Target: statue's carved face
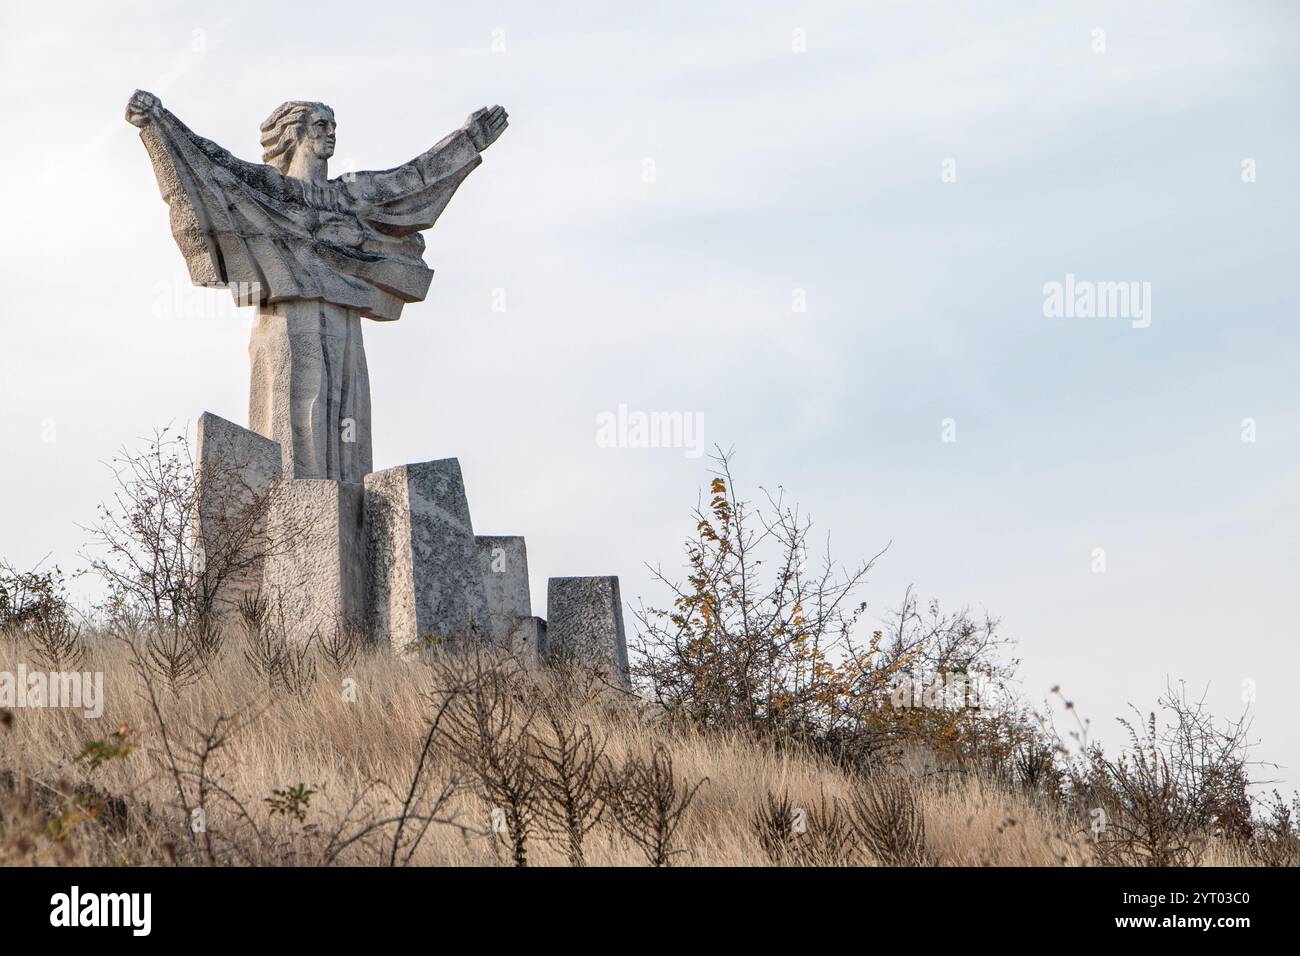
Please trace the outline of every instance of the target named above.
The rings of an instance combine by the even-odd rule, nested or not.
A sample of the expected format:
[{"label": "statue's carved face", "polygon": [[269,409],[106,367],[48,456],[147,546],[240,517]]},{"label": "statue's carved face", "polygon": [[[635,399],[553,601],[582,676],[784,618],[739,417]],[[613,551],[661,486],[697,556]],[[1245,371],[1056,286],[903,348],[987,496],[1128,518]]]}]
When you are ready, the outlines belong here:
[{"label": "statue's carved face", "polygon": [[333,111],[323,110],[312,110],[308,118],[301,127],[299,148],[304,149],[318,158],[327,160],[334,155],[336,126]]}]

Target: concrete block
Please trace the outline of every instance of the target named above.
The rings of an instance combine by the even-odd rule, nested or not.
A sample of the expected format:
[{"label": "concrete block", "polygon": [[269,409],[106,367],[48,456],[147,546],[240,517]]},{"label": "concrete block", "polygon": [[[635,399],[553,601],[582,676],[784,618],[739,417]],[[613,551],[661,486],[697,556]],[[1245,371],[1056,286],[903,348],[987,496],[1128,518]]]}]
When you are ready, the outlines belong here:
[{"label": "concrete block", "polygon": [[364,482],[367,525],[367,549],[370,572],[369,586],[370,626],[376,639],[389,641],[396,650],[404,653],[425,642],[466,638],[474,631],[485,636],[490,616],[460,467],[456,458],[401,466],[367,475]]},{"label": "concrete block", "polygon": [[273,622],[282,623],[289,639],[302,643],[315,634],[323,638],[336,627],[364,628],[366,624],[367,569],[363,486],[326,479],[299,479],[281,482],[272,506],[269,521],[270,534],[281,544],[266,557],[263,575],[262,595],[269,603]]},{"label": "concrete block", "polygon": [[481,536],[476,536],[480,570],[488,609],[487,636],[493,643],[503,647],[509,644],[511,634],[520,621],[532,616],[525,539],[519,536]]},{"label": "concrete block", "polygon": [[617,576],[601,577],[572,577],[550,578],[548,584],[547,616],[544,651],[548,657],[577,662],[601,671],[611,683],[630,686],[629,668],[619,583]]},{"label": "concrete block", "polygon": [[206,411],[199,419],[197,433],[197,542],[199,555],[195,572],[208,576],[212,589],[213,611],[218,621],[226,623],[236,619],[240,601],[259,590],[268,548],[267,520],[273,496],[282,476],[280,444]]}]

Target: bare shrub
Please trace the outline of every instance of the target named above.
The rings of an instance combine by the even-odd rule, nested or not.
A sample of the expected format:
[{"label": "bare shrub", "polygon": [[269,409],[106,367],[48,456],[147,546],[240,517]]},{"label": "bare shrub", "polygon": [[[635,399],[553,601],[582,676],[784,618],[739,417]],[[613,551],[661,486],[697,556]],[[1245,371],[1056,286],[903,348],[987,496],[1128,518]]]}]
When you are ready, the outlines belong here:
[{"label": "bare shrub", "polygon": [[1019,663],[1018,659],[1006,657],[1013,643],[1001,635],[998,620],[986,614],[976,616],[967,607],[956,611],[944,611],[937,600],[930,600],[923,606],[910,586],[899,608],[893,614],[883,649],[890,658],[900,661],[900,669],[912,676],[956,674],[993,680],[1012,678]]},{"label": "bare shrub", "polygon": [[246,594],[240,601],[238,609],[245,634],[244,659],[250,668],[271,691],[282,691],[299,698],[304,697],[316,683],[318,672],[312,647],[316,639],[315,632],[303,641],[289,641],[285,607],[281,601],[273,605],[259,594]]},{"label": "bare shrub", "polygon": [[540,721],[548,732],[534,734],[534,750],[539,771],[538,778],[540,824],[544,833],[564,845],[571,865],[579,867],[586,865],[583,844],[586,834],[600,822],[606,809],[608,770],[604,742],[598,742],[590,726],[576,721],[571,709],[551,699],[542,705]]},{"label": "bare shrub", "polygon": [[868,685],[875,692],[858,695],[853,721],[846,721],[830,740],[838,757],[851,761],[860,772],[871,773],[910,751],[923,750],[946,769],[962,773],[974,773],[1009,784],[1014,780],[1016,751],[1041,741],[1041,733],[1034,716],[1012,689],[1018,661],[1007,654],[1012,642],[999,634],[998,621],[987,614],[975,615],[967,608],[947,612],[933,599],[923,606],[909,587],[901,604],[876,638],[877,653],[870,663],[878,674],[888,675],[883,687]]},{"label": "bare shrub", "polygon": [[317,663],[312,651],[314,636],[301,643],[286,643],[282,651],[279,672],[279,677],[282,688],[291,695],[298,698],[304,698],[315,685],[318,677]]},{"label": "bare shrub", "polygon": [[[189,444],[183,435],[168,435],[168,429],[160,429],[137,454],[122,448],[111,462],[116,487],[111,501],[99,504],[97,522],[87,530],[91,533],[93,554],[87,557],[91,568],[103,578],[109,589],[110,604],[140,610],[152,622],[182,622],[205,611],[209,580],[199,580],[195,574],[200,564],[195,531],[199,505],[194,463]],[[212,575],[221,573],[215,566]]]},{"label": "bare shrub", "polygon": [[898,777],[880,777],[860,786],[852,794],[850,812],[853,826],[863,842],[880,863],[886,866],[923,866],[932,864],[927,848],[924,816],[914,782]]},{"label": "bare shrub", "polygon": [[5,562],[0,562],[0,631],[14,641],[25,641],[43,667],[57,671],[73,670],[80,666],[87,653],[81,626],[74,622],[72,610],[68,603],[62,575],[57,566],[47,571],[34,570],[21,573]]},{"label": "bare shrub", "polygon": [[540,779],[533,759],[535,743],[531,730],[537,707],[521,683],[504,667],[489,659],[483,650],[477,647],[467,651],[446,650],[434,665],[439,693],[452,695],[452,702],[437,733],[476,785],[480,795],[492,809],[491,830],[508,840],[514,866],[528,866],[528,845],[538,821],[542,801]]},{"label": "bare shrub", "polygon": [[609,785],[610,807],[622,832],[640,848],[650,866],[663,867],[671,865],[672,857],[686,851],[673,845],[679,827],[698,790],[707,782],[706,778],[691,784],[675,775],[671,752],[661,743],[656,743],[648,761],[635,754],[629,755],[621,770],[611,780]]},{"label": "bare shrub", "polygon": [[853,865],[861,862],[861,845],[849,815],[839,799],[826,797],[824,793],[803,809],[806,817],[806,830],[795,845],[795,858],[802,866],[834,867]]},{"label": "bare shrub", "polygon": [[838,799],[821,794],[816,802],[805,806],[796,806],[786,790],[779,795],[769,792],[752,822],[761,844],[770,861],[777,865],[835,867],[852,865],[860,861],[860,845],[850,819]]},{"label": "bare shrub", "polygon": [[364,642],[362,633],[357,628],[337,623],[319,640],[319,648],[322,656],[336,675],[345,674],[356,662]]},{"label": "bare shrub", "polygon": [[111,499],[98,507],[86,558],[90,570],[104,581],[109,591],[101,609],[115,630],[143,633],[150,646],[145,662],[175,690],[196,680],[200,671],[221,650],[223,602],[235,586],[254,578],[265,558],[289,550],[302,533],[301,521],[289,516],[270,533],[267,520],[276,492],[252,490],[241,477],[242,462],[207,465],[202,494],[191,448],[185,436],[160,429],[137,452],[121,449],[110,464],[116,486]]},{"label": "bare shrub", "polygon": [[1040,794],[1055,800],[1059,799],[1065,774],[1057,764],[1057,749],[1040,737],[1033,737],[1021,741],[1012,754],[1012,764],[1015,780],[1022,787],[1032,793]]},{"label": "bare shrub", "polygon": [[1015,708],[992,709],[977,702],[956,707],[900,706],[896,698],[899,684],[958,675],[971,682],[1003,683],[1015,672],[1016,660],[998,661],[1008,645],[991,616],[976,617],[966,610],[945,614],[934,601],[922,608],[910,588],[887,628],[856,637],[865,606],[856,595],[878,556],[848,568],[833,561],[828,546],[818,554],[810,520],[777,491],[756,507],[738,496],[728,454],[718,451],[707,506],[697,505],[692,514],[694,533],[685,546],[688,571],[684,584],[673,581],[660,569],[650,569],[672,595],[671,607],[639,609],[634,675],[660,705],[703,726],[740,725],[776,740],[804,740],[863,771],[900,755],[908,744],[922,743],[944,761],[1007,773],[1012,752],[1032,731],[1032,724]]},{"label": "bare shrub", "polygon": [[[234,861],[221,852],[222,843],[232,852],[239,853],[246,845],[242,833],[234,834],[219,826],[212,812],[223,802],[236,811],[235,820],[240,831],[248,829],[262,842],[262,836],[249,812],[239,798],[220,783],[214,772],[216,759],[245,722],[220,714],[202,728],[170,720],[155,686],[155,670],[137,645],[123,637],[119,642],[140,682],[158,743],[145,749],[149,758],[171,783],[174,805],[181,817],[181,825],[175,828],[188,836],[179,848],[173,844],[172,855],[188,855],[192,861],[211,866]],[[245,855],[242,862],[254,862]]]},{"label": "bare shrub", "polygon": [[52,671],[70,671],[78,669],[84,661],[87,651],[80,627],[64,617],[56,616],[31,620],[23,628],[27,641],[41,664]]},{"label": "bare shrub", "polygon": [[141,657],[142,665],[148,668],[152,676],[163,684],[174,694],[197,683],[207,674],[224,646],[227,630],[216,621],[200,618],[181,623],[158,623],[136,609],[120,607],[113,610],[107,621],[108,633],[114,638],[126,640],[142,649]]},{"label": "bare shrub", "polygon": [[1249,723],[1243,719],[1220,724],[1208,711],[1203,700],[1189,700],[1182,686],[1168,689],[1158,702],[1167,719],[1163,726],[1153,710],[1140,724],[1122,720],[1130,745],[1113,759],[1098,746],[1089,746],[1081,760],[1074,788],[1078,796],[1094,805],[1094,817],[1102,822],[1095,829],[1095,850],[1099,859],[1107,865],[1180,866],[1197,863],[1213,837],[1244,841],[1250,838],[1250,806],[1246,791],[1248,780]]},{"label": "bare shrub", "polygon": [[143,659],[154,675],[163,682],[174,693],[198,681],[201,674],[202,660],[197,647],[185,629],[165,628],[157,629],[150,627],[146,633]]},{"label": "bare shrub", "polygon": [[255,616],[245,615],[245,645],[243,651],[244,660],[250,669],[268,689],[273,690],[278,686],[280,672],[284,649],[284,642],[263,622]]},{"label": "bare shrub", "polygon": [[[349,702],[319,680],[304,706],[254,677],[239,653],[223,653],[201,677],[200,689],[177,698],[123,646],[121,652],[101,655],[107,686],[117,688],[101,731],[60,710],[0,710],[0,849],[7,862],[95,865],[285,865],[480,865],[509,857],[486,823],[500,800],[484,801],[478,778],[458,762],[442,732],[429,734],[445,695],[431,690],[425,664],[369,655],[357,662],[360,696]],[[660,720],[653,710],[609,705],[600,697],[563,711],[619,757],[632,752],[648,763],[656,741],[672,755],[681,796],[687,781],[712,780],[689,805],[667,847],[673,865],[752,866],[771,859],[749,830],[773,780],[788,781],[790,809],[773,814],[781,823],[805,810],[803,832],[795,831],[778,859],[785,865],[840,865],[877,860],[857,836],[836,838],[835,811],[851,816],[849,796],[862,779],[844,762],[747,732],[701,730],[684,720]],[[1074,833],[1069,808],[973,771],[938,774],[917,791],[929,854],[936,860],[1015,866],[1085,865],[1097,860],[1088,839]],[[1217,865],[1253,862],[1287,865],[1295,823],[1273,823],[1261,807],[1254,837],[1246,844],[1210,838],[1201,862]],[[586,864],[637,865],[652,859],[607,809],[583,842]],[[566,863],[567,842],[544,831],[541,810],[526,851],[530,865]],[[549,701],[519,676],[510,679],[516,707],[527,710]],[[13,671],[23,651],[0,641],[0,671]],[[551,739],[540,710],[531,735]],[[911,756],[892,773],[919,775]],[[530,761],[544,778],[544,763],[534,750]],[[433,688],[457,686],[440,675]],[[13,803],[15,788],[29,795]]]},{"label": "bare shrub", "polygon": [[1204,850],[1208,839],[1208,819],[1201,814],[1194,795],[1181,793],[1167,756],[1158,749],[1145,747],[1137,738],[1137,731],[1132,731],[1134,738],[1134,749],[1113,760],[1097,749],[1090,755],[1094,791],[1101,795],[1099,825],[1096,831],[1096,853],[1102,863],[1108,865],[1180,866],[1194,864]]},{"label": "bare shrub", "polygon": [[[1162,700],[1172,726],[1143,721],[1130,728],[1129,747],[1113,758],[1087,746],[1073,764],[1058,762],[1059,738],[1026,732],[1022,713],[982,705],[893,707],[894,680],[941,672],[998,677],[996,622],[906,599],[898,618],[861,647],[846,637],[861,608],[849,602],[855,572],[806,571],[808,522],[769,495],[775,515],[761,520],[733,497],[725,456],[709,507],[698,511],[689,582],[647,632],[653,650],[641,673],[667,711],[611,696],[597,677],[554,663],[538,672],[477,641],[449,641],[418,662],[362,654],[359,636],[343,627],[290,645],[285,610],[249,593],[241,609],[246,639],[240,653],[223,652],[224,633],[180,571],[189,564],[164,547],[157,566],[118,554],[110,562],[123,576],[106,605],[106,626],[124,650],[102,660],[114,687],[138,690],[113,696],[115,732],[68,746],[67,713],[0,711],[0,755],[0,858],[13,862],[249,864],[500,862],[503,843],[513,863],[591,862],[595,836],[609,831],[611,860],[667,866],[687,852],[691,832],[725,836],[752,826],[766,859],[780,865],[931,865],[943,859],[1038,865],[1092,862],[1185,864],[1249,858],[1264,865],[1294,865],[1300,845],[1295,806],[1276,800],[1250,816],[1243,726],[1221,726],[1182,695]],[[46,621],[63,621],[52,578],[17,575],[0,570],[0,611],[25,641]],[[161,503],[182,498],[184,480],[174,490],[120,505],[128,541],[178,542],[186,524]],[[709,839],[690,849],[696,863],[761,863],[752,840]],[[76,641],[59,624],[33,645],[43,661],[61,669],[80,663]],[[318,666],[358,673],[370,692],[345,704],[315,677]],[[1106,819],[1091,850],[1074,828],[1096,808]],[[251,733],[253,721],[275,708],[274,733]],[[423,707],[423,666],[431,662],[436,684]],[[708,773],[718,799],[695,800]],[[794,791],[769,792],[763,780],[790,780]],[[606,749],[630,754],[615,770]],[[165,456],[142,466],[166,475]],[[673,762],[702,770],[679,776]],[[0,655],[27,650],[0,642]],[[167,479],[133,488],[169,488]]]},{"label": "bare shrub", "polygon": [[16,638],[21,629],[35,624],[51,624],[68,621],[71,615],[62,573],[57,566],[44,571],[37,568],[30,571],[19,571],[7,562],[0,561],[0,632]]},{"label": "bare shrub", "polygon": [[650,569],[673,594],[671,609],[642,608],[636,615],[641,627],[636,646],[640,659],[633,673],[665,708],[683,711],[703,725],[741,724],[762,732],[828,732],[842,724],[853,700],[884,676],[868,663],[876,646],[859,647],[850,635],[865,606],[852,599],[875,559],[844,570],[826,553],[814,558],[810,538],[811,522],[778,493],[766,495],[766,508],[755,508],[737,496],[728,455],[718,451],[708,505],[694,509],[695,534],[685,543],[689,574],[684,585],[670,580],[660,569]]},{"label": "bare shrub", "polygon": [[1296,796],[1288,803],[1276,789],[1260,801],[1261,817],[1256,823],[1250,846],[1252,858],[1262,866],[1271,867],[1300,867],[1300,796]]},{"label": "bare shrub", "polygon": [[196,660],[205,673],[224,648],[227,635],[232,629],[229,623],[219,620],[212,616],[205,616],[192,622],[186,630]]},{"label": "bare shrub", "polygon": [[752,821],[752,825],[765,852],[772,862],[780,865],[787,864],[799,821],[787,790],[778,795],[769,791]]}]

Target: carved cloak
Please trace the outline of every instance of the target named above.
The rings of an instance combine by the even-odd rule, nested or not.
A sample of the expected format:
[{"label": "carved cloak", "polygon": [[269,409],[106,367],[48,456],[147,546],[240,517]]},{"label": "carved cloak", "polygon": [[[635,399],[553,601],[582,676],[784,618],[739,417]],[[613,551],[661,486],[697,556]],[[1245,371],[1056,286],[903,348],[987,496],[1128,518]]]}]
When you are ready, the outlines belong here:
[{"label": "carved cloak", "polygon": [[456,131],[416,159],[388,171],[349,173],[318,186],[285,176],[272,166],[245,162],[214,143],[195,134],[166,109],[161,109],[141,131],[163,197],[169,205],[172,232],[195,285],[230,288],[240,306],[297,299],[324,300],[377,320],[397,320],[405,303],[423,300],[434,272],[423,261],[424,242],[418,231],[432,227],[463,179],[482,161],[466,132]]}]

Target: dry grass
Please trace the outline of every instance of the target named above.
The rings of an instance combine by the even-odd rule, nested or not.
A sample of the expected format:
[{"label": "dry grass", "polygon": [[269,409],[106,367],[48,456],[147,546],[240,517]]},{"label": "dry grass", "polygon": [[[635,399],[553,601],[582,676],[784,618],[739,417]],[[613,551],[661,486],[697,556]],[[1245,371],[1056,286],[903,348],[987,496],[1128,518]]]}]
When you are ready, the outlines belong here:
[{"label": "dry grass", "polygon": [[[454,758],[455,747],[433,740],[416,787],[409,786],[441,699],[431,668],[380,653],[361,654],[341,676],[323,664],[315,684],[300,694],[270,692],[233,639],[218,653],[206,678],[176,691],[155,687],[169,740],[165,743],[143,683],[121,645],[91,640],[83,668],[104,673],[105,710],[101,720],[87,720],[76,710],[18,709],[0,726],[0,863],[136,863],[385,864],[394,859],[418,865],[506,865],[513,859],[506,838],[492,832],[492,809]],[[626,766],[630,758],[649,764],[662,746],[683,789],[703,781],[673,838],[673,865],[733,866],[771,864],[755,821],[770,813],[774,794],[798,808],[851,807],[864,782],[804,749],[762,744],[746,733],[667,727],[650,709],[595,694],[570,702],[575,727],[589,727],[612,769]],[[913,794],[924,822],[925,858],[939,865],[1086,865],[1093,862],[1085,832],[1053,804],[970,775],[936,773],[918,758],[887,771]],[[192,838],[165,750],[202,752],[222,716],[225,739],[207,750],[207,828],[213,856],[205,856],[203,837]],[[645,865],[645,853],[619,829],[612,812],[603,816],[584,838],[583,855],[588,865]],[[532,865],[568,865],[572,854],[562,834],[548,839],[541,828],[531,836],[527,856]],[[39,668],[28,647],[0,637],[0,672]],[[394,819],[418,789],[426,819],[406,822],[400,853],[392,853]],[[1241,863],[1229,848],[1215,847],[1201,861],[1206,864]],[[302,806],[286,795],[300,785],[313,792]],[[356,679],[355,703],[347,700],[341,677]],[[99,765],[86,757],[87,746],[98,740]],[[880,861],[865,851],[856,857],[869,864]]]}]

